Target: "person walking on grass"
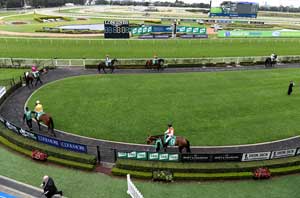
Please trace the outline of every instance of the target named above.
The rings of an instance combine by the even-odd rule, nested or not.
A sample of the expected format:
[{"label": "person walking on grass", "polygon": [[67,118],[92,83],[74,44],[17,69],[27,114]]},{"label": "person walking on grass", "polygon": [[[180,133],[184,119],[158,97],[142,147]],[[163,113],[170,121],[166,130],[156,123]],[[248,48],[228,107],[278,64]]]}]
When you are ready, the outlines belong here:
[{"label": "person walking on grass", "polygon": [[295,83],[291,80],[289,85],[287,94],[290,95],[291,95],[291,94],[293,90],[294,85],[295,87]]},{"label": "person walking on grass", "polygon": [[43,195],[44,195],[48,198],[50,198],[55,195],[58,194],[60,194],[62,197],[62,193],[63,195],[62,191],[58,191],[53,179],[47,175],[46,174],[43,178],[42,184],[40,185],[43,189],[44,190]]}]

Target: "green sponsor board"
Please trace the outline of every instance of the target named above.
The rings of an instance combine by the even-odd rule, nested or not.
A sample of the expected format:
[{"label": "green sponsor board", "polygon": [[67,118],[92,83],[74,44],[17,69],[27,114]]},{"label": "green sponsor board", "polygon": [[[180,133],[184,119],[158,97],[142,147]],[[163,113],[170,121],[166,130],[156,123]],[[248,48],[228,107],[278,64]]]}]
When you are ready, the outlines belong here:
[{"label": "green sponsor board", "polygon": [[179,154],[169,154],[169,159],[167,160],[172,161],[179,161]]},{"label": "green sponsor board", "polygon": [[144,26],[146,27],[142,27],[132,28],[131,32],[133,33],[131,34],[138,35],[147,34],[152,32],[152,26]]},{"label": "green sponsor board", "polygon": [[300,31],[248,31],[241,30],[237,31],[219,31],[218,33],[218,37],[224,38],[227,37],[265,37],[263,38],[271,37],[275,38],[286,37],[300,37]]},{"label": "green sponsor board", "polygon": [[159,153],[150,153],[149,151],[148,156],[148,160],[159,160]]},{"label": "green sponsor board", "polygon": [[128,152],[127,157],[130,159],[135,159],[137,156],[137,152],[134,151],[129,153]]},{"label": "green sponsor board", "polygon": [[158,153],[154,152],[143,152],[133,151],[131,152],[118,152],[117,155],[118,158],[132,159],[139,160],[144,160],[161,161],[179,161],[179,154]]},{"label": "green sponsor board", "polygon": [[163,154],[159,154],[159,161],[168,161],[169,159],[169,154],[167,153],[161,153]]},{"label": "green sponsor board", "polygon": [[127,158],[127,153],[125,152],[118,152],[117,155],[118,158]]},{"label": "green sponsor board", "polygon": [[147,152],[137,152],[136,159],[141,160],[147,160]]},{"label": "green sponsor board", "polygon": [[[177,29],[177,33],[181,33],[196,34],[200,34],[205,35],[207,32],[205,27],[196,27],[182,26],[178,26]],[[147,26],[143,27],[139,27],[133,28],[131,29],[131,33],[134,35],[140,35],[152,33],[153,27],[151,26]],[[171,33],[170,31],[169,33]]]},{"label": "green sponsor board", "polygon": [[206,34],[206,32],[207,32],[205,27],[195,27],[183,26],[179,26],[177,29],[177,33],[182,33],[197,34]]}]

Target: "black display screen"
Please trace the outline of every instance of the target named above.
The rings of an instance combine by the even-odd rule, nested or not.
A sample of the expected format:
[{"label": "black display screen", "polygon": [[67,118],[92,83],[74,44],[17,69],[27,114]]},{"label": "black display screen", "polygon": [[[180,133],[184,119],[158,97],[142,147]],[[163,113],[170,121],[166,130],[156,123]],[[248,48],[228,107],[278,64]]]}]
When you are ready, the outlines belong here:
[{"label": "black display screen", "polygon": [[104,21],[104,29],[105,27],[104,36],[106,38],[129,38],[129,21]]}]

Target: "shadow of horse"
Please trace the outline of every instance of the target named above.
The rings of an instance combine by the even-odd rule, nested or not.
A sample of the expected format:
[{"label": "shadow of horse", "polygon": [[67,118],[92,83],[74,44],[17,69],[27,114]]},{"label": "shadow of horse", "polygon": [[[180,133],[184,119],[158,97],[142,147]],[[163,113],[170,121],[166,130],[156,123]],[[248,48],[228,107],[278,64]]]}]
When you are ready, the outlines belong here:
[{"label": "shadow of horse", "polygon": [[[164,144],[164,135],[157,135],[155,136],[148,136],[146,140],[146,143],[149,144],[157,144],[156,147],[156,152],[159,152],[162,147],[166,153],[167,146],[169,145]],[[176,146],[178,146],[178,149],[181,154],[183,152],[181,151],[185,148],[187,153],[189,153],[191,152],[190,145],[189,141],[185,138],[181,136],[176,136],[175,145]]]},{"label": "shadow of horse", "polygon": [[45,113],[46,114],[41,115],[37,121],[39,131],[41,130],[41,126],[40,122],[43,122],[48,128],[48,132],[51,132],[54,137],[56,137],[55,133],[54,132],[54,123],[52,118],[49,114]]},{"label": "shadow of horse", "polygon": [[119,61],[115,58],[111,60],[111,64],[108,66],[107,67],[104,61],[101,61],[98,65],[97,70],[98,68],[98,73],[102,73],[101,72],[102,69],[104,73],[108,73],[106,71],[106,69],[110,69],[110,73],[113,73],[114,71],[117,67],[114,65]]},{"label": "shadow of horse", "polygon": [[270,68],[274,67],[277,62],[276,60],[271,61],[273,60],[269,57],[265,60],[265,68]]},{"label": "shadow of horse", "polygon": [[151,70],[157,70],[159,73],[160,69],[161,71],[165,69],[166,68],[164,64],[165,60],[164,62],[164,59],[158,59],[156,64],[153,64],[153,60],[147,60],[145,66],[146,69]]}]

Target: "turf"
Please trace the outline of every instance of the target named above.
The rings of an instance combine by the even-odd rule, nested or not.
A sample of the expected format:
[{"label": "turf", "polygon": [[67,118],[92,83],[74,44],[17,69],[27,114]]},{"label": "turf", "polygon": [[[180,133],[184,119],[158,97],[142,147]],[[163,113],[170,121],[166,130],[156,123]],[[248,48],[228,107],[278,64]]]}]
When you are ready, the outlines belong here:
[{"label": "turf", "polygon": [[112,57],[123,58],[152,58],[154,54],[164,58],[184,58],[217,57],[255,56],[268,56],[275,51],[279,56],[288,55],[298,55],[300,50],[299,39],[221,39],[199,40],[100,40],[66,39],[10,38],[0,38],[0,57],[43,58],[97,58],[95,59],[104,58],[107,53]]},{"label": "turf", "polygon": [[8,86],[10,83],[12,79],[17,80],[19,80],[21,76],[23,76],[24,71],[27,71],[23,69],[1,69],[0,67],[0,86]]},{"label": "turf", "polygon": [[[0,175],[6,176],[31,185],[38,187],[41,182],[41,178],[46,174],[54,178],[56,184],[59,189],[63,190],[65,196],[75,198],[95,198],[93,197],[101,198],[108,197],[112,198],[127,197],[126,192],[127,187],[125,179],[109,177],[109,176],[97,173],[92,173],[59,167],[48,164],[42,164],[12,153],[0,146],[0,159],[1,163],[0,170]],[[300,191],[298,185],[300,181],[299,175],[290,175],[292,176],[279,177],[264,181],[251,181],[229,182],[200,182],[178,183],[172,183],[168,184],[139,181],[132,179],[145,198],[150,197],[165,198],[163,197],[184,198],[196,197],[211,198],[254,198],[258,197],[279,198],[283,198],[298,197]]]},{"label": "turf", "polygon": [[[148,134],[156,135],[166,130],[167,123],[172,122],[175,129],[175,135],[185,136],[194,145],[225,145],[255,143],[281,139],[300,134],[299,124],[300,120],[300,114],[298,102],[300,96],[299,92],[298,81],[300,73],[299,69],[275,69],[270,70],[197,73],[127,75],[96,75],[70,78],[47,85],[34,94],[30,101],[30,107],[33,108],[34,101],[40,100],[44,106],[44,110],[53,116],[56,128],[86,136],[117,141],[137,143],[144,143]],[[291,78],[297,82],[292,95],[287,97],[287,88]]]}]

